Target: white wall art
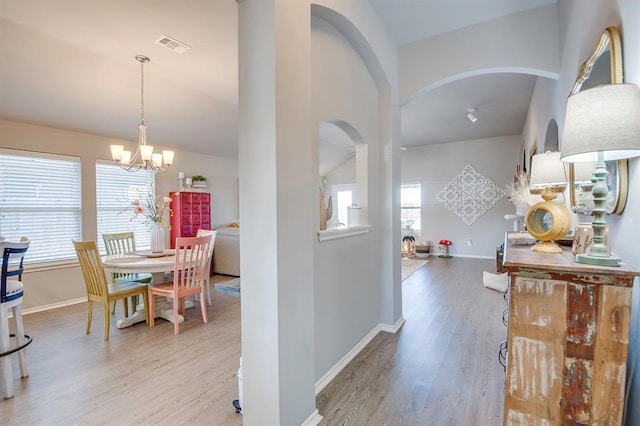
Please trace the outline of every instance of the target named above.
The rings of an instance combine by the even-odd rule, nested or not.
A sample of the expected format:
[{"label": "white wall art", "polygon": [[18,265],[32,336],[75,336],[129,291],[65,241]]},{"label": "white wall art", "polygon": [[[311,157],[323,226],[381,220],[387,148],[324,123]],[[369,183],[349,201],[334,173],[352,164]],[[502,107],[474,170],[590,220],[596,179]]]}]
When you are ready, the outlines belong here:
[{"label": "white wall art", "polygon": [[492,181],[477,171],[470,165],[466,165],[458,175],[441,190],[436,195],[436,199],[444,204],[446,208],[452,211],[464,221],[468,225],[473,224],[477,219],[494,206],[496,202],[505,196],[505,192]]}]

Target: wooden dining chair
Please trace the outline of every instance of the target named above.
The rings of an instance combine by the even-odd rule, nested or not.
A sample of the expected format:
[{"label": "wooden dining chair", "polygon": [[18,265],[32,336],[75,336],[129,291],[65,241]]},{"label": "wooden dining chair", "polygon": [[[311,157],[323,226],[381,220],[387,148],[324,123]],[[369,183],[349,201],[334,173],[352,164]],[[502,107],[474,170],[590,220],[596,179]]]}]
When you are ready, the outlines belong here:
[{"label": "wooden dining chair", "polygon": [[205,283],[207,295],[207,301],[209,306],[213,305],[212,304],[210,285],[210,278],[212,271],[213,254],[216,238],[217,232],[216,230],[212,230],[198,229],[196,236],[198,237],[210,235],[212,237],[211,242],[209,248],[209,252],[208,263],[206,267],[208,272],[206,275],[206,283]]},{"label": "wooden dining chair", "polygon": [[[133,232],[121,232],[117,233],[101,234],[104,242],[107,255],[134,253],[136,252],[136,246]],[[148,284],[151,283],[152,278],[151,274],[135,273],[111,273],[111,283],[115,283],[119,281],[134,281]],[[132,297],[132,310],[135,312],[138,301],[136,297]],[[112,307],[112,313],[115,313],[115,302]],[[128,307],[125,310],[125,316],[128,316]],[[126,301],[123,303],[128,306]]]},{"label": "wooden dining chair", "polygon": [[[204,323],[208,323],[207,308],[205,300],[205,287],[206,277],[209,273],[207,266],[212,235],[200,237],[176,237],[174,273],[172,281],[149,286],[150,311],[155,312],[155,296],[173,298],[174,334],[179,334],[179,309],[184,315],[185,309],[185,297],[192,295],[199,295],[202,314]],[[150,319],[150,325],[154,327],[154,320],[153,315]]]},{"label": "wooden dining chair", "polygon": [[122,300],[126,306],[126,299],[133,296],[142,295],[145,309],[147,325],[149,322],[149,300],[146,283],[141,283],[133,281],[120,281],[109,284],[107,280],[106,275],[95,241],[73,241],[83,274],[87,292],[88,306],[88,313],[86,333],[89,334],[91,329],[93,306],[93,301],[104,304],[105,323],[104,334],[105,341],[109,338],[110,322],[110,304],[118,300]]},{"label": "wooden dining chair", "polygon": [[[0,284],[0,361],[2,365],[2,375],[4,382],[5,398],[10,398],[14,396],[13,385],[13,370],[10,356],[17,351],[21,376],[25,378],[29,375],[28,371],[26,353],[26,346],[30,344],[32,339],[29,335],[25,334],[22,316],[21,305],[23,298],[23,291],[22,274],[24,270],[23,261],[30,242],[23,236],[19,242],[0,242],[1,265]],[[15,335],[16,343],[12,346],[11,339],[14,335],[10,333],[9,310],[12,310],[13,318],[15,325]]]}]

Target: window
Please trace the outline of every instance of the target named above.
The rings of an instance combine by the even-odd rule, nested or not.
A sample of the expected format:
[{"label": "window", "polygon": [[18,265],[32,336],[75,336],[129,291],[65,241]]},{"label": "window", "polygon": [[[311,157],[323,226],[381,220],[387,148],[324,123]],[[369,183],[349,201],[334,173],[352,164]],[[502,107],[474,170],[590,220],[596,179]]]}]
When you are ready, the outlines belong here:
[{"label": "window", "polygon": [[403,235],[421,236],[421,184],[419,183],[401,184],[401,222]]},{"label": "window", "polygon": [[0,235],[9,240],[18,239],[22,236],[28,237],[31,242],[24,263],[36,263],[75,259],[76,255],[71,239],[81,239],[81,209],[80,158],[74,157],[0,149]]},{"label": "window", "polygon": [[154,190],[154,174],[145,171],[129,172],[112,163],[97,162],[96,167],[96,196],[97,218],[97,235],[96,242],[101,253],[105,253],[105,249],[102,234],[133,231],[137,249],[145,250],[150,249],[151,241],[150,233],[142,218],[133,219],[134,214],[131,208],[131,201],[142,198]]},{"label": "window", "polygon": [[332,190],[334,207],[334,211],[331,223],[331,227],[343,227],[348,225],[348,212],[347,207],[353,205],[353,194],[356,189],[356,184],[336,184],[332,186]]}]

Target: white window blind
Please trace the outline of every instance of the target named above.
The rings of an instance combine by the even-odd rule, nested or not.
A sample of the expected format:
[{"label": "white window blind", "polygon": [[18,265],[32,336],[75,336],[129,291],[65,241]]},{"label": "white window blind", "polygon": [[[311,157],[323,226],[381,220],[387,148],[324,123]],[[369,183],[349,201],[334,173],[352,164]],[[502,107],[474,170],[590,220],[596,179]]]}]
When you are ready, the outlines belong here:
[{"label": "white window blind", "polygon": [[80,160],[76,157],[63,156],[2,149],[0,153],[0,236],[10,240],[16,240],[23,236],[28,237],[31,241],[24,263],[37,263],[73,259],[77,258],[71,239],[81,239],[81,209]]},{"label": "white window blind", "polygon": [[129,172],[112,163],[97,162],[96,167],[96,192],[97,214],[97,235],[96,242],[101,253],[106,254],[102,234],[133,231],[137,250],[145,250],[150,249],[151,243],[150,231],[145,224],[142,217],[134,218],[135,215],[131,207],[131,202],[137,199],[144,198],[147,194],[152,193],[154,186],[154,174],[145,171]]},{"label": "white window blind", "polygon": [[408,235],[419,236],[421,233],[421,183],[407,183],[405,184],[401,184],[401,220],[403,232]]}]

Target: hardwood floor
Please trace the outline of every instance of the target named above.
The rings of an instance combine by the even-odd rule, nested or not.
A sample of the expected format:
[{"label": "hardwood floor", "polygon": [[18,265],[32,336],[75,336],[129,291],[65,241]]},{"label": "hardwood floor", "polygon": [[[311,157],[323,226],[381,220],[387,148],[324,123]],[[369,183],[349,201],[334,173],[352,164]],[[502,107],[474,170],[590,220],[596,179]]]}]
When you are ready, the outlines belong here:
[{"label": "hardwood floor", "polygon": [[381,332],[317,397],[317,406],[324,419],[321,424],[388,425],[499,425],[502,418],[504,375],[503,368],[498,362],[498,349],[501,342],[506,339],[506,328],[501,322],[504,305],[502,293],[484,288],[482,282],[482,271],[495,272],[495,261],[475,259],[442,259],[432,256],[429,263],[403,281],[403,309],[406,322],[397,334]]},{"label": "hardwood floor", "polygon": [[[112,325],[110,341],[103,341],[101,309],[95,310],[91,335],[85,335],[86,305],[82,304],[25,316],[25,327],[35,340],[28,350],[30,377],[20,380],[16,361],[14,365],[15,398],[0,401],[0,424],[49,424],[240,425],[243,417],[234,413],[231,403],[237,396],[237,372],[240,353],[240,299],[213,292],[213,306],[209,308],[209,324],[203,324],[199,309],[190,309],[177,337],[171,323],[160,319],[152,329],[142,323],[120,331]],[[403,282],[403,303],[406,322],[397,334],[381,333],[316,397],[323,424],[385,425],[390,424],[435,425],[497,425],[501,423],[504,374],[497,355],[500,342],[507,336],[501,321],[504,304],[501,293],[482,287],[482,271],[494,271],[495,261],[472,259],[441,259],[432,256],[429,263]],[[215,276],[215,283],[228,278]]]},{"label": "hardwood floor", "polygon": [[[212,289],[213,305],[208,309],[209,323],[203,324],[199,307],[187,309],[187,318],[180,326],[180,335],[174,335],[172,323],[157,319],[155,327],[151,328],[142,323],[120,330],[112,323],[110,340],[103,341],[103,316],[101,306],[94,307],[92,331],[86,336],[86,303],[24,316],[25,328],[35,339],[28,349],[29,377],[18,381],[19,372],[14,361],[15,398],[0,401],[0,424],[32,425],[92,424],[119,425],[176,425],[181,424],[242,425],[242,417],[235,412],[231,404],[238,394],[237,373],[241,349],[240,338],[240,299],[218,293]],[[214,283],[228,278],[215,276]],[[122,317],[119,310],[115,317]]]}]

